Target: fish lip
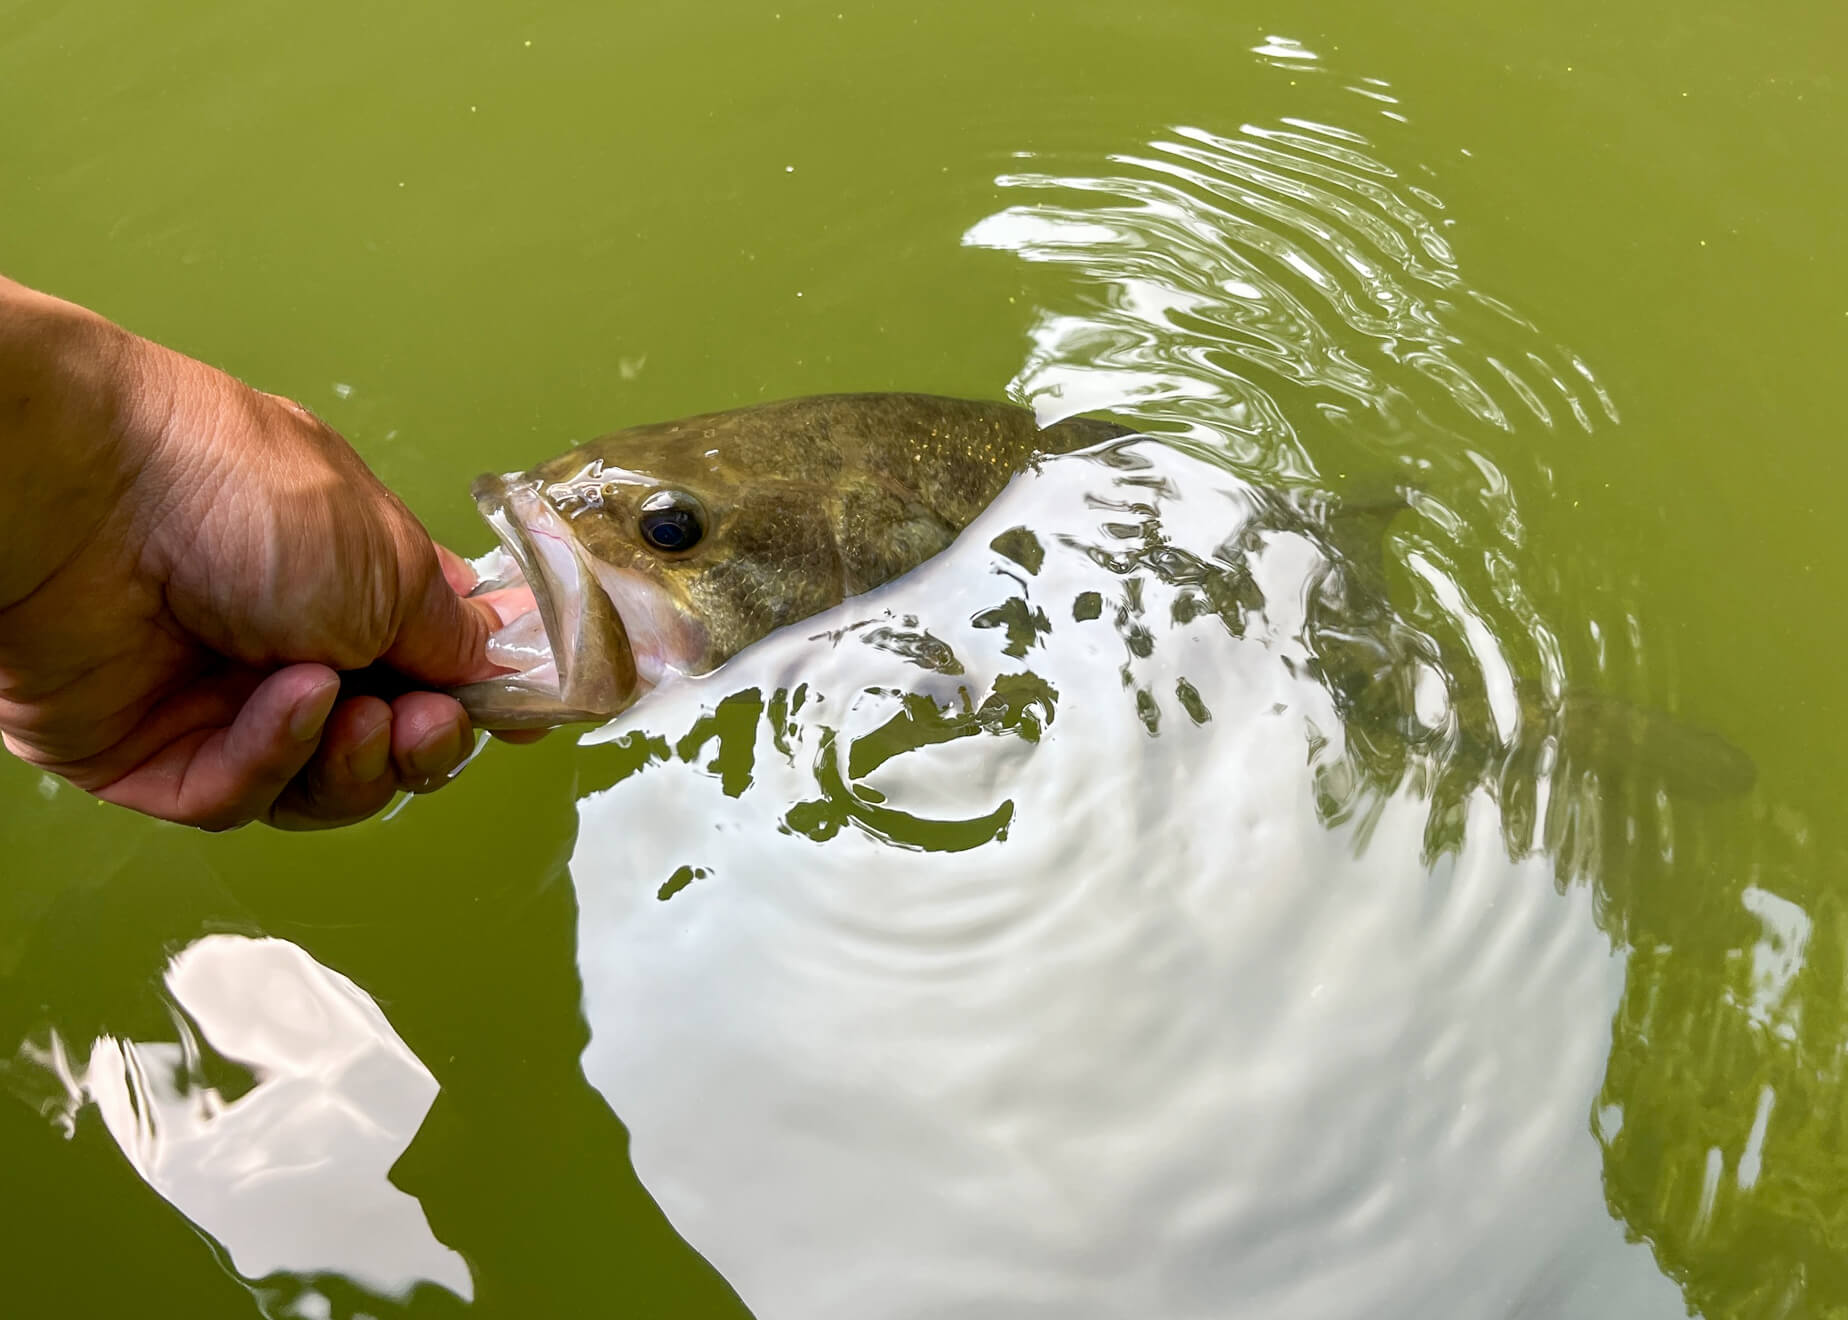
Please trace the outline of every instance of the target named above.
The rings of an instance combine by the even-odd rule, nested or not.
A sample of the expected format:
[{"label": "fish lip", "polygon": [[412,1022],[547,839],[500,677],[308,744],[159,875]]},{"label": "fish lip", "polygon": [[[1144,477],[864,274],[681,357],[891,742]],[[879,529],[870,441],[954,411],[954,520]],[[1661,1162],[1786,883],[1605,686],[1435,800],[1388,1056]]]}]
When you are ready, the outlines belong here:
[{"label": "fish lip", "polygon": [[[536,482],[520,474],[485,474],[472,483],[471,494],[481,514],[531,590],[559,677],[556,692],[515,672],[453,690],[478,729],[536,728],[608,720],[629,706],[637,694],[635,663],[622,617],[575,537],[562,537],[578,581],[560,582],[555,565],[533,544],[534,525],[561,517],[541,495]],[[566,623],[565,600],[574,593],[579,601],[578,632],[595,629],[609,650],[609,674],[582,673],[581,640]],[[481,583],[476,593],[500,584]]]}]

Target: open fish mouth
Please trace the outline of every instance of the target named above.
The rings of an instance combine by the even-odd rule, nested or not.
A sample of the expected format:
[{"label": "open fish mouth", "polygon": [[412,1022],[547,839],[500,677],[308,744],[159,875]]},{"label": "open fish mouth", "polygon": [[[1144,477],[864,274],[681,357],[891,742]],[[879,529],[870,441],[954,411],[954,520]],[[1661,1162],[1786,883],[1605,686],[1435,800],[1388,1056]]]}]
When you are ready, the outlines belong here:
[{"label": "open fish mouth", "polygon": [[572,534],[567,522],[527,478],[490,476],[479,477],[471,492],[501,546],[473,564],[481,579],[470,595],[490,598],[503,623],[489,641],[488,658],[511,672],[451,690],[478,729],[521,729],[606,721],[632,705],[642,689],[624,620],[606,592],[596,566]]}]

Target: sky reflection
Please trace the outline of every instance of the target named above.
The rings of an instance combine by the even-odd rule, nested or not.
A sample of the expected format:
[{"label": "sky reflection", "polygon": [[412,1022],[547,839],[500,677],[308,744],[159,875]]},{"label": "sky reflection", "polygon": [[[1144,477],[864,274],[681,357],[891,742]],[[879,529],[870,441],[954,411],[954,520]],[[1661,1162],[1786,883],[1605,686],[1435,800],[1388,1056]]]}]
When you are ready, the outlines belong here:
[{"label": "sky reflection", "polygon": [[325,1294],[310,1283],[288,1284],[274,1276],[337,1276],[345,1287],[401,1300],[421,1285],[438,1285],[465,1300],[474,1292],[467,1265],[433,1236],[418,1201],[390,1185],[390,1169],[411,1141],[437,1093],[437,1083],[360,988],[282,940],[213,935],[197,940],[174,958],[165,977],[176,1038],[168,1040],[97,1039],[83,1069],[69,1073],[71,1100],[91,1104],[138,1174],[223,1249],[233,1270],[256,1287],[269,1315],[327,1315]]}]

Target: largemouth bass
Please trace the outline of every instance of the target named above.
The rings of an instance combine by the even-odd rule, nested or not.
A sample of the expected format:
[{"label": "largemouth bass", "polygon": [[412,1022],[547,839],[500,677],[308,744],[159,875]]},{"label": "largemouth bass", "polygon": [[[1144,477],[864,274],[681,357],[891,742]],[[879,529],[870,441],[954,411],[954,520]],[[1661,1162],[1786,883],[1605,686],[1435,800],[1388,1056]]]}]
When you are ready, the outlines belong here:
[{"label": "largemouth bass", "polygon": [[[1079,416],[1041,429],[1031,412],[1011,405],[894,392],[809,397],[632,428],[603,436],[526,472],[478,478],[473,495],[502,546],[478,563],[481,585],[503,621],[489,654],[510,673],[454,691],[478,729],[520,729],[608,721],[673,673],[704,674],[772,632],[899,577],[946,548],[1037,456],[1076,451],[1136,434],[1117,423]],[[1425,645],[1389,603],[1382,551],[1387,524],[1407,507],[1402,495],[1361,503],[1309,501],[1253,490],[1266,508],[1246,530],[1304,530],[1325,546],[1337,591],[1318,590],[1307,637],[1321,676],[1349,718],[1370,729],[1408,731],[1418,724],[1410,688]],[[1553,705],[1528,683],[1515,692],[1521,728],[1554,737],[1573,761],[1613,772],[1639,766],[1687,797],[1727,797],[1750,789],[1752,762],[1721,739],[1598,693],[1570,692]],[[1458,694],[1454,739],[1460,760],[1485,773],[1512,754],[1483,699]]]},{"label": "largemouth bass", "polygon": [[478,478],[472,493],[503,548],[476,564],[502,622],[489,656],[513,672],[455,690],[476,728],[513,729],[605,721],[627,708],[671,672],[706,673],[761,637],[904,574],[944,548],[1038,455],[1075,450],[1132,433],[1114,423],[1078,417],[1041,429],[1030,411],[1008,405],[913,394],[894,393],[810,397],[631,428],[606,435],[525,472]]}]

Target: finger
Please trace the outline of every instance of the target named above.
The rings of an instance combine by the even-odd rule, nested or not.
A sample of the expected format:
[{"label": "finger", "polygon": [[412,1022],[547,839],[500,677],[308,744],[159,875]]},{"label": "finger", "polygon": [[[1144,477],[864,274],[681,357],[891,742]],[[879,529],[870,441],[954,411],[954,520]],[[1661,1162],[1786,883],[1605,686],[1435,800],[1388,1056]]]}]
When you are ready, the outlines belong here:
[{"label": "finger", "polygon": [[228,829],[266,815],[277,798],[313,755],[338,693],[338,675],[323,665],[294,665],[276,672],[259,684],[227,727],[195,729],[166,744],[134,769],[94,793],[100,798],[159,818],[212,830]]},{"label": "finger", "polygon": [[268,815],[270,825],[289,830],[318,829],[353,823],[370,817],[389,803],[399,787],[390,755],[392,712],[386,701],[367,696],[339,701],[328,720],[317,752],[277,799]]},{"label": "finger", "polygon": [[434,693],[413,691],[397,699],[392,705],[392,757],[401,785],[413,792],[426,792],[442,786],[467,759],[473,745],[469,722],[460,705],[450,698]]},{"label": "finger", "polygon": [[487,660],[486,649],[489,633],[500,624],[499,616],[484,603],[459,596],[438,568],[437,556],[432,552],[426,555],[426,570],[408,589],[408,605],[391,645],[381,657],[386,664],[411,677],[442,688],[491,677],[500,670]]},{"label": "finger", "polygon": [[496,589],[473,598],[476,602],[486,606],[491,611],[496,631],[538,608],[532,588],[523,585]]},{"label": "finger", "polygon": [[459,596],[465,596],[479,584],[479,577],[469,562],[459,554],[440,544],[436,544],[435,549],[443,577],[452,590]]}]

